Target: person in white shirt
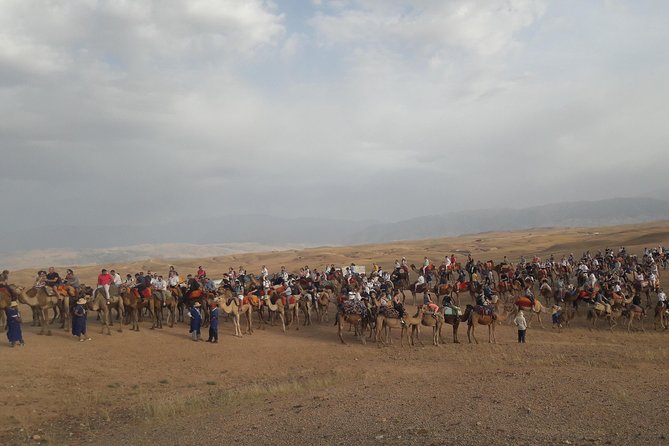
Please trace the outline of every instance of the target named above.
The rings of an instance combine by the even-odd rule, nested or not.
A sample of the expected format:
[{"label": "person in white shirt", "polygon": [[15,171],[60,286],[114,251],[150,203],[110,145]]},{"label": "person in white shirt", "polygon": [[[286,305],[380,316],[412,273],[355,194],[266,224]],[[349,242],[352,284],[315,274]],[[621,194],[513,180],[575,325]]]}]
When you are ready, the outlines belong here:
[{"label": "person in white shirt", "polygon": [[416,285],[416,289],[417,289],[425,284],[425,279],[423,275],[419,275],[418,278]]},{"label": "person in white shirt", "polygon": [[167,285],[171,288],[177,287],[179,284],[179,277],[176,273],[175,271],[170,271],[167,283]]},{"label": "person in white shirt", "polygon": [[666,307],[667,307],[667,297],[662,288],[659,288],[657,296],[658,298],[658,304],[662,305]]},{"label": "person in white shirt", "polygon": [[261,277],[263,281],[267,278],[268,274],[268,270],[265,265],[263,265],[261,271]]},{"label": "person in white shirt", "polygon": [[122,278],[115,270],[111,270],[110,273],[112,275],[113,279],[113,284],[119,287],[123,284]]},{"label": "person in white shirt", "polygon": [[588,283],[591,288],[594,288],[595,284],[597,283],[597,279],[594,273],[590,273],[588,280]]}]

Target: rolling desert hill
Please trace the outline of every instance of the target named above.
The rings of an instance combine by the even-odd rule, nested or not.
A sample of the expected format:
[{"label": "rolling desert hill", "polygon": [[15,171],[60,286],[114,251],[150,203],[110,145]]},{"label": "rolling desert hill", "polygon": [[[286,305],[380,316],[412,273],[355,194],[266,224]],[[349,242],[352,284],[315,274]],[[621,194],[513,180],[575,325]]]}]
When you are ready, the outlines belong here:
[{"label": "rolling desert hill", "polygon": [[[163,259],[159,258],[136,261],[103,263],[93,266],[84,266],[56,264],[62,272],[66,266],[73,267],[83,282],[90,283],[95,279],[101,267],[113,268],[122,273],[145,271],[167,271],[170,265],[174,265],[181,274],[196,272],[198,265],[203,265],[211,277],[219,277],[231,267],[242,265],[251,272],[258,273],[263,264],[272,272],[276,272],[282,265],[294,271],[305,265],[320,269],[331,263],[340,266],[354,263],[370,267],[373,261],[386,268],[391,268],[394,260],[405,256],[411,262],[419,264],[425,255],[435,262],[440,262],[444,255],[451,254],[461,257],[471,253],[477,259],[500,260],[506,255],[514,262],[522,255],[558,256],[572,252],[579,256],[585,250],[594,250],[625,245],[631,252],[640,251],[645,247],[669,245],[669,219],[665,221],[641,224],[562,229],[548,228],[503,232],[491,232],[455,237],[340,247],[322,247],[254,252],[186,259]],[[12,272],[12,282],[27,285],[33,281],[35,270],[31,268]],[[41,268],[49,267],[48,263]]]}]

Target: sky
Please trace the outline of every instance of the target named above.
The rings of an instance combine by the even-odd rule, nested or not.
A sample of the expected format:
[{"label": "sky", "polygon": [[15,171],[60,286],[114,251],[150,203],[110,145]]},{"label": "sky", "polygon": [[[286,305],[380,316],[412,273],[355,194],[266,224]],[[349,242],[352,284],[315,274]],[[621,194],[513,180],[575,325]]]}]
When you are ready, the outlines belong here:
[{"label": "sky", "polygon": [[200,216],[259,213],[285,217],[317,217],[387,221],[466,209],[531,206],[545,203],[639,195],[666,187],[669,154],[669,1],[419,0],[408,2],[389,0],[217,0],[0,0],[0,182],[3,230],[49,224],[150,224]]}]

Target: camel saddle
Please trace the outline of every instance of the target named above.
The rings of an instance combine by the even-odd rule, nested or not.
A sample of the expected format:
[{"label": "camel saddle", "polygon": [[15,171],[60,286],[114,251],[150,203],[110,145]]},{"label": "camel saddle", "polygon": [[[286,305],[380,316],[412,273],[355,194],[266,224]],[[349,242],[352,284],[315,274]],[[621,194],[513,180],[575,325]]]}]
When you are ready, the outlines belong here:
[{"label": "camel saddle", "polygon": [[[607,309],[607,305],[600,303],[596,303],[594,306],[594,310],[599,312],[606,313],[610,313],[610,305]],[[608,312],[607,310],[608,308]]]},{"label": "camel saddle", "polygon": [[480,305],[478,305],[474,307],[474,311],[480,315],[492,317],[494,319],[498,318],[497,317],[495,313],[493,308],[486,306]]},{"label": "camel saddle", "polygon": [[521,307],[528,308],[532,308],[533,306],[532,301],[526,296],[522,296],[518,298],[517,298],[515,302],[515,305]]},{"label": "camel saddle", "polygon": [[397,319],[401,318],[399,313],[394,307],[390,306],[383,306],[379,308],[379,313],[387,318],[393,318]]},{"label": "camel saddle", "polygon": [[258,296],[251,294],[249,294],[243,298],[243,303],[244,305],[249,304],[256,307],[259,305],[259,300]]},{"label": "camel saddle", "polygon": [[460,308],[459,307],[455,307],[455,311],[453,308],[446,306],[444,308],[444,315],[447,316],[460,316],[462,313]]},{"label": "camel saddle", "polygon": [[195,299],[200,297],[203,295],[203,291],[199,289],[197,290],[192,291],[189,297],[191,299]]},{"label": "camel saddle", "polygon": [[464,290],[468,288],[469,286],[469,282],[459,282],[457,285],[458,290]]},{"label": "camel saddle", "polygon": [[342,311],[345,315],[356,314],[363,316],[363,317],[367,315],[368,310],[365,304],[361,302],[357,301],[351,301],[349,300],[342,303],[341,307]]}]

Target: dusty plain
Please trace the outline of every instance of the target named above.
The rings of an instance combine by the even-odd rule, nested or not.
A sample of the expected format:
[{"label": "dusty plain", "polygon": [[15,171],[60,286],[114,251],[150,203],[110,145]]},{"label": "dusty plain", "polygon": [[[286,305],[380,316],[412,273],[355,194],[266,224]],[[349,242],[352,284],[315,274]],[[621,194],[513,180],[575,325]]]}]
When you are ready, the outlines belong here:
[{"label": "dusty plain", "polygon": [[[89,315],[90,342],[79,343],[66,331],[56,330],[53,336],[38,336],[36,328],[24,323],[25,348],[9,349],[3,340],[0,350],[0,444],[109,445],[299,444],[324,445],[456,445],[522,444],[653,445],[669,444],[669,380],[665,377],[669,364],[669,333],[654,330],[652,314],[645,319],[646,332],[629,332],[623,328],[589,330],[583,312],[570,327],[559,332],[550,327],[548,314],[543,329],[534,323],[528,331],[528,344],[516,344],[515,331],[507,322],[497,327],[497,345],[488,345],[485,329],[477,329],[480,345],[468,344],[465,325],[460,326],[460,344],[451,344],[450,325],[444,330],[445,345],[430,347],[428,332],[421,332],[425,347],[399,347],[399,333],[395,333],[393,346],[362,345],[346,332],[347,345],[340,345],[331,321],[281,333],[278,327],[259,328],[256,319],[254,334],[235,339],[230,321],[220,324],[221,341],[218,345],[190,342],[185,324],[151,331],[149,322],[142,322],[141,331],[101,335],[94,315]],[[306,264],[321,269],[326,263],[371,265],[372,260],[389,269],[395,259],[404,256],[417,265],[425,254],[436,261],[453,252],[460,258],[470,252],[478,260],[499,260],[506,254],[514,263],[521,254],[560,255],[623,245],[631,252],[669,243],[669,222],[582,229],[542,229],[378,245],[319,248],[180,261],[155,260],[105,266],[123,273],[149,270],[165,272],[171,264],[183,275],[203,265],[213,278],[240,264],[257,273],[263,263],[273,272],[283,264],[293,271]],[[31,285],[35,270],[13,271],[11,283]],[[76,267],[83,282],[90,284],[101,266]],[[20,306],[24,317],[29,320],[29,308]],[[663,271],[662,284],[668,287],[667,272]]]}]

